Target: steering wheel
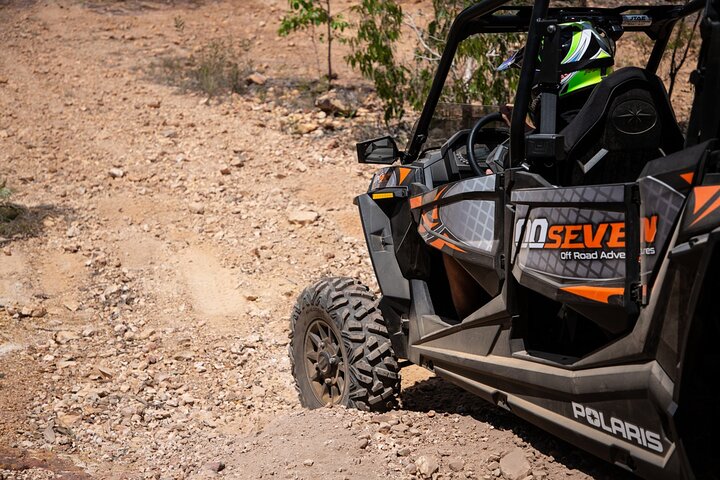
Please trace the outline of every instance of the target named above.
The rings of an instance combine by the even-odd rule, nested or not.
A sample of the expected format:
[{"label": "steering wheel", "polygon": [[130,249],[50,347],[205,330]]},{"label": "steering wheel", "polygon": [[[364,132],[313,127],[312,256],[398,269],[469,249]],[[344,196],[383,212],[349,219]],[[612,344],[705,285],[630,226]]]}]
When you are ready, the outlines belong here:
[{"label": "steering wheel", "polygon": [[469,165],[475,174],[479,176],[485,175],[487,172],[482,171],[475,156],[473,144],[478,131],[485,126],[490,123],[503,120],[502,114],[499,112],[495,112],[487,115],[479,119],[468,135],[467,140],[466,151]]}]

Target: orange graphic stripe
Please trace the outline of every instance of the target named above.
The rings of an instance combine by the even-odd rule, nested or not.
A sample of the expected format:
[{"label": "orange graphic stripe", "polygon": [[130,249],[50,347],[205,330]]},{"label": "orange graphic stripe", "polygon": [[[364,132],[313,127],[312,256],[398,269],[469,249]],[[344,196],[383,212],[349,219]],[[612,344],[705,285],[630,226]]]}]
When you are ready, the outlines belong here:
[{"label": "orange graphic stripe", "polygon": [[695,202],[694,209],[693,213],[697,213],[719,190],[720,192],[720,186],[699,186],[692,189],[695,197]]},{"label": "orange graphic stripe", "polygon": [[402,184],[407,177],[411,171],[411,169],[406,167],[401,167],[397,170],[399,170],[399,183]]},{"label": "orange graphic stripe", "polygon": [[689,173],[680,174],[680,177],[689,184],[693,184],[692,183],[694,176],[694,172],[687,172]]},{"label": "orange graphic stripe", "polygon": [[423,223],[426,223],[430,230],[439,225],[440,223],[438,217],[438,208],[436,205],[432,210],[424,212],[421,217]]},{"label": "orange graphic stripe", "polygon": [[448,186],[444,186],[440,188],[439,188],[437,193],[435,196],[434,200],[438,200],[447,187]]},{"label": "orange graphic stripe", "polygon": [[570,287],[563,287],[562,290],[575,295],[595,301],[607,304],[611,296],[622,295],[624,294],[624,287],[607,287],[585,286],[572,286]]},{"label": "orange graphic stripe", "polygon": [[465,253],[465,251],[459,247],[441,238],[438,238],[430,242],[430,245],[441,250],[445,246],[446,246],[452,249],[460,252]]},{"label": "orange graphic stripe", "polygon": [[410,205],[411,209],[415,209],[433,202],[439,199],[448,186],[440,187],[435,194],[434,198],[430,199],[432,192],[428,192],[425,194],[418,195],[410,198]]},{"label": "orange graphic stripe", "polygon": [[720,197],[718,197],[708,208],[691,223],[691,226],[697,223],[708,215],[714,211],[719,207],[720,207]]}]

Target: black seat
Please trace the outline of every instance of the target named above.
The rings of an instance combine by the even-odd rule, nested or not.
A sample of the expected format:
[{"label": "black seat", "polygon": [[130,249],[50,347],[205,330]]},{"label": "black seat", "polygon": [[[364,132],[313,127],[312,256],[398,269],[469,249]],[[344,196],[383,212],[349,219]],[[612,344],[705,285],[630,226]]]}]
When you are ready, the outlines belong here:
[{"label": "black seat", "polygon": [[586,185],[635,181],[648,161],[683,149],[684,138],[678,125],[664,85],[657,76],[637,67],[625,67],[611,74],[598,84],[576,116],[562,131],[565,143],[565,160],[560,180],[563,185]]}]

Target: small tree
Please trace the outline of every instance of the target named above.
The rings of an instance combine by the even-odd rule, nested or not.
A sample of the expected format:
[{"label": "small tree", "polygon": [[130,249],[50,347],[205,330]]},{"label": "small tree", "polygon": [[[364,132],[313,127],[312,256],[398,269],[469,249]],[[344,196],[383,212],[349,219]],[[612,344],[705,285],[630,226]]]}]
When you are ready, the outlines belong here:
[{"label": "small tree", "polygon": [[[451,25],[457,14],[476,0],[432,0],[432,16],[426,26],[418,26],[412,17],[405,16],[395,0],[363,0],[352,9],[359,19],[356,28],[356,35],[348,40],[353,52],[346,58],[347,62],[374,83],[378,96],[384,103],[386,120],[402,117],[406,103],[416,109],[421,108],[427,96],[444,49]],[[442,101],[454,103],[472,103],[492,104],[506,102],[517,83],[518,74],[514,71],[505,72],[499,78],[495,73],[495,67],[515,48],[521,45],[519,34],[473,36],[463,41],[459,47],[442,93]],[[401,28],[403,24],[415,34],[417,46],[414,51],[413,60],[404,65],[395,56],[393,47],[401,36]]]},{"label": "small tree", "polygon": [[332,67],[332,44],[335,39],[340,38],[345,28],[349,25],[340,14],[333,14],[331,8],[331,0],[289,0],[290,10],[282,20],[279,32],[280,36],[286,36],[294,31],[313,29],[324,24],[327,30],[319,35],[320,41],[327,41],[327,70],[328,88],[335,77]]},{"label": "small tree", "polygon": [[385,104],[385,121],[403,116],[404,110],[404,101],[409,70],[396,62],[393,46],[400,37],[403,15],[401,7],[392,0],[363,0],[360,4],[353,7],[353,11],[359,18],[356,35],[348,40],[353,52],[345,58],[351,67],[359,70],[364,77],[373,81],[378,95]]}]

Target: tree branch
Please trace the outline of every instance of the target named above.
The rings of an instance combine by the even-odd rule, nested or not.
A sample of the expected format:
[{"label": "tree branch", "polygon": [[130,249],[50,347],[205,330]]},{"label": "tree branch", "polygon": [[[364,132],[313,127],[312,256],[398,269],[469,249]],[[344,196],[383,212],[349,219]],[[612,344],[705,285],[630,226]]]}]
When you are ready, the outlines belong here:
[{"label": "tree branch", "polygon": [[687,42],[684,47],[684,50],[679,61],[676,62],[677,58],[677,53],[680,45],[681,35],[684,30],[685,23],[683,22],[679,28],[676,37],[676,41],[673,49],[669,74],[670,79],[668,91],[668,96],[672,97],[676,81],[676,78],[687,59],[700,19],[700,13],[698,13],[695,20],[694,24]]},{"label": "tree branch", "polygon": [[[427,44],[422,32],[416,24],[412,16],[407,15],[406,20],[402,23],[409,27],[415,34],[418,40],[423,47],[426,51],[432,58],[426,60],[432,61],[436,61],[441,58],[441,54]],[[417,55],[420,58],[426,59],[425,57]]]}]

